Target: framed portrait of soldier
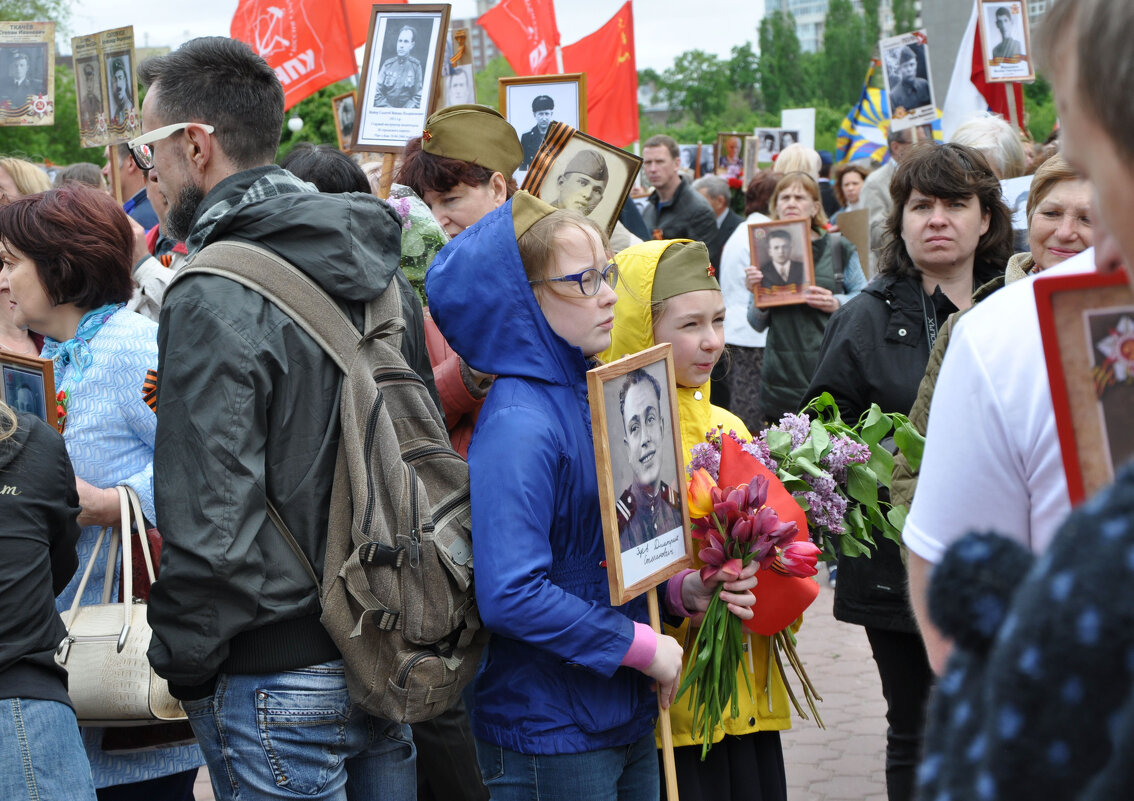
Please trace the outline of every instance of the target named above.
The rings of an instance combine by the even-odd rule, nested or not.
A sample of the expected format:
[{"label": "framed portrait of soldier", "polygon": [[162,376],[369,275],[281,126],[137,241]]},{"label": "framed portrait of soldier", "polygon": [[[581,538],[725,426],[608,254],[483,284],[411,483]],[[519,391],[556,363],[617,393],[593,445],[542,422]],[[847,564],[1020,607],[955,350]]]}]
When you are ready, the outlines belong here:
[{"label": "framed portrait of soldier", "polygon": [[0,125],[37,126],[54,124],[54,22],[0,22]]},{"label": "framed portrait of soldier", "polygon": [[1056,425],[1071,504],[1078,504],[1113,482],[1119,468],[1134,457],[1134,293],[1121,269],[1112,273],[1086,273],[1043,277],[1033,284]]},{"label": "framed portrait of soldier", "polygon": [[588,371],[588,386],[611,603],[620,606],[692,564],[692,549],[671,345],[666,343]]},{"label": "framed portrait of soldier", "polygon": [[760,270],[761,280],[754,290],[754,306],[761,308],[806,303],[804,295],[807,288],[815,283],[814,266],[810,236],[810,220],[802,218],[748,224],[751,263]]},{"label": "framed portrait of soldier", "polygon": [[498,78],[500,112],[518,133],[523,153],[523,159],[514,176],[518,182],[522,182],[553,122],[561,122],[579,131],[586,131],[586,75],[581,73]]},{"label": "framed portrait of soldier", "polygon": [[348,92],[333,97],[331,101],[339,149],[345,152],[349,152],[355,124],[356,114],[356,100],[354,92]]},{"label": "framed portrait of soldier", "polygon": [[442,65],[450,6],[446,4],[423,4],[397,5],[373,5],[360,85],[356,99],[354,132],[350,144],[351,151],[401,152],[408,140],[421,135],[427,117],[439,103]]},{"label": "framed portrait of soldier", "polygon": [[931,78],[927,35],[923,29],[914,32],[884,39],[879,42],[882,59],[886,93],[893,130],[904,130],[935,121],[937,115]]},{"label": "framed portrait of soldier", "polygon": [[71,39],[76,79],[76,100],[78,108],[80,143],[84,148],[125,142],[141,134],[141,115],[138,100],[133,27],[127,26]]},{"label": "framed portrait of soldier", "polygon": [[979,20],[986,80],[990,82],[1021,82],[1034,80],[1035,73],[1031,55],[1029,22],[1026,5],[1022,0],[981,0],[979,4]]},{"label": "framed portrait of soldier", "polygon": [[717,135],[715,151],[718,155],[714,168],[714,173],[725,178],[741,178],[744,168],[744,156],[745,134],[741,132],[722,132]]},{"label": "framed portrait of soldier", "polygon": [[642,163],[640,158],[579,131],[561,122],[553,121],[525,177],[523,188],[557,208],[574,209],[591,218],[610,236]]},{"label": "framed portrait of soldier", "polygon": [[16,411],[29,413],[53,426],[57,426],[57,407],[54,383],[54,369],[52,360],[0,351],[0,400]]}]

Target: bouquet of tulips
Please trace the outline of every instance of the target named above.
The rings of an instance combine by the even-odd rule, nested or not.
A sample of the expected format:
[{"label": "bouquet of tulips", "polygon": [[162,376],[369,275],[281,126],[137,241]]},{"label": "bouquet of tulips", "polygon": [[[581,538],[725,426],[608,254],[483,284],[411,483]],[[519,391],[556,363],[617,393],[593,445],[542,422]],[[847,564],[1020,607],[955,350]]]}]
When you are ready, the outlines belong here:
[{"label": "bouquet of tulips", "polygon": [[[707,583],[716,578],[734,580],[750,562],[759,562],[758,581],[775,585],[774,576],[805,578],[816,575],[819,551],[796,520],[783,520],[769,501],[769,490],[778,489],[777,505],[802,519],[801,511],[772,474],[730,439],[725,445],[720,473],[723,482],[729,474],[729,457],[740,473],[750,475],[749,481],[721,487],[704,468],[694,471],[687,490],[694,537],[700,541],[701,579]],[[722,581],[710,602],[693,643],[691,665],[679,689],[679,698],[691,691],[690,706],[693,711],[693,732],[703,740],[703,759],[711,746],[713,731],[721,724],[726,708],[735,716],[739,714],[737,674],[745,653],[742,623],[720,598]],[[782,605],[769,616],[776,620],[769,651],[768,692],[774,669],[783,674],[781,650],[803,680],[805,697],[818,722],[822,725],[813,701],[818,697],[796,653],[790,625],[817,594],[818,585],[808,580],[815,592],[803,592],[804,599],[786,609]],[[789,696],[802,718],[807,716],[788,685]],[[758,593],[757,606],[768,624]],[[745,672],[746,691],[753,692]]]}]

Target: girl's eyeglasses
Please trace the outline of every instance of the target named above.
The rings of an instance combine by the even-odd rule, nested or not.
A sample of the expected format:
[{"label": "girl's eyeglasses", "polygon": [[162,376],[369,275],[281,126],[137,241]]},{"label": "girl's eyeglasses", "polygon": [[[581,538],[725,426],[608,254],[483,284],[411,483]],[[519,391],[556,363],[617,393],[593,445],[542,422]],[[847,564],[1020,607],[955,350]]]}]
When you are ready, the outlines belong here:
[{"label": "girl's eyeglasses", "polygon": [[586,296],[594,296],[598,294],[603,283],[607,283],[612,289],[616,289],[619,276],[618,268],[615,262],[610,260],[602,271],[593,267],[578,273],[560,277],[543,279],[535,281],[529,281],[530,286],[545,283],[565,283],[576,282],[582,294]]}]

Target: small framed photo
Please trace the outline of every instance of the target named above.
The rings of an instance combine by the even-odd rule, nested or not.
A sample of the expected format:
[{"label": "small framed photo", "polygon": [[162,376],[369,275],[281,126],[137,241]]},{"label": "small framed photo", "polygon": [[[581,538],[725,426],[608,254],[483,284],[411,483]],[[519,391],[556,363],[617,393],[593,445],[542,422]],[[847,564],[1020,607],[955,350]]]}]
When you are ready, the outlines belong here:
[{"label": "small framed photo", "polygon": [[674,371],[670,345],[666,343],[588,371],[588,385],[611,603],[619,606],[650,589],[681,570],[693,565],[691,540]]},{"label": "small framed photo", "polygon": [[805,303],[804,291],[815,282],[814,267],[809,230],[810,222],[806,217],[748,224],[752,264],[758,267],[762,274],[761,284],[755,288],[754,305],[761,308]]},{"label": "small framed photo", "polygon": [[471,47],[469,43],[469,30],[464,28],[450,29],[445,48],[445,56],[442,62],[442,100],[439,107],[476,103],[474,74]]},{"label": "small framed photo", "polygon": [[770,164],[778,154],[780,150],[779,141],[780,134],[779,129],[771,128],[761,128],[755,130],[755,137],[758,142],[758,148],[757,159],[759,163]]},{"label": "small framed photo", "polygon": [[714,144],[698,144],[698,164],[696,173],[696,177],[709,175],[713,175],[715,171],[714,152]]},{"label": "small framed photo", "polygon": [[610,235],[643,161],[636,156],[574,129],[561,122],[555,121],[550,124],[547,135],[526,174],[523,188],[555,207],[574,209],[591,218]]},{"label": "small framed photo", "polygon": [[1035,72],[1031,54],[1029,21],[1025,3],[1020,0],[1009,2],[1002,0],[980,0],[979,20],[986,80],[990,82],[1022,82],[1035,80]]},{"label": "small framed photo", "polygon": [[356,123],[349,150],[400,153],[409,139],[420,136],[426,119],[438,102],[442,60],[450,8],[448,4],[373,5],[368,41],[366,45],[362,75],[356,102]]},{"label": "small framed photo", "polygon": [[54,34],[55,26],[53,22],[0,22],[0,125],[54,125]]},{"label": "small framed photo", "polygon": [[746,136],[744,146],[744,163],[743,176],[744,187],[745,189],[759,170],[758,161],[759,146],[757,137],[753,136]]},{"label": "small framed photo", "polygon": [[788,147],[800,142],[800,132],[796,129],[779,129],[779,149],[781,152]]},{"label": "small framed photo", "polygon": [[1117,468],[1134,456],[1134,293],[1123,270],[1107,274],[1091,272],[1074,275],[1041,277],[1034,285],[1042,340],[1070,500],[1074,505],[1088,498],[1113,481]]},{"label": "small framed photo", "polygon": [[892,130],[904,130],[935,121],[937,115],[930,73],[928,39],[924,29],[914,32],[880,40],[886,92],[890,108]]},{"label": "small framed photo", "polygon": [[523,151],[523,159],[514,177],[518,181],[522,181],[547,133],[552,122],[561,122],[579,131],[586,131],[586,75],[581,73],[498,78],[500,112],[518,133]]},{"label": "small framed photo", "polygon": [[744,150],[745,134],[741,132],[720,132],[716,140],[716,151],[719,155],[714,170],[715,174],[728,178],[740,178],[744,169]]},{"label": "small framed photo", "polygon": [[57,422],[53,364],[52,360],[15,354],[0,350],[0,399],[14,410],[32,414],[56,428]]},{"label": "small framed photo", "polygon": [[680,163],[680,169],[688,171],[691,176],[700,177],[698,173],[699,162],[698,159],[698,144],[678,144]]},{"label": "small framed photo", "polygon": [[339,149],[345,152],[349,152],[355,126],[356,112],[356,99],[354,91],[335,96],[331,99]]}]

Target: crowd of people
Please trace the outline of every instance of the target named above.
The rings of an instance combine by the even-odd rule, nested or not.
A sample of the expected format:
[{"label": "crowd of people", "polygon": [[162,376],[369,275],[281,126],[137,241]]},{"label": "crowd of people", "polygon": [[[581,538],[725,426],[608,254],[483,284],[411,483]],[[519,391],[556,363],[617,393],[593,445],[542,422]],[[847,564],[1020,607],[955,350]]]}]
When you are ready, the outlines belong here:
[{"label": "crowd of people", "polygon": [[[0,576],[0,796],[13,799],[190,800],[199,768],[207,765],[216,799],[655,799],[664,796],[659,705],[669,708],[680,798],[784,801],[788,798],[781,733],[792,725],[788,693],[765,636],[746,632],[737,707],[724,710],[707,756],[690,708],[674,698],[691,665],[692,632],[717,593],[735,618],[758,622],[756,562],[737,571],[682,570],[659,587],[662,630],[651,627],[645,596],[612,606],[586,372],[664,342],[671,346],[684,468],[714,428],[747,439],[827,391],[850,422],[872,406],[908,415],[927,440],[921,465],[895,457],[892,501],[909,505],[902,546],[881,537],[871,557],[840,557],[831,571],[836,619],[863,626],[880,676],[887,718],[885,773],[889,801],[947,798],[1119,798],[1128,786],[1134,725],[1134,638],[1125,601],[1134,535],[1132,468],[1078,510],[1071,510],[1032,289],[1044,276],[1116,271],[1134,263],[1134,229],[1123,219],[1134,196],[1134,155],[1114,93],[1130,87],[1134,10],[1121,0],[1063,0],[1048,13],[1038,42],[1060,109],[1059,153],[1029,147],[1010,125],[991,115],[968,122],[944,145],[890,131],[885,165],[843,164],[796,142],[744,183],[742,216],[724,179],[683,175],[677,142],[664,134],[643,142],[644,172],[654,189],[620,219],[651,238],[618,250],[592,218],[521,192],[512,176],[528,156],[520,136],[496,110],[469,103],[439,109],[406,147],[394,176],[399,201],[383,201],[352,157],[330,146],[298,146],[276,163],[285,105],[278,77],[247,45],[226,38],[200,38],[140,66],[142,136],[106,150],[107,166],[72,164],[54,177],[21,158],[0,158],[0,351],[52,361],[58,431],[14,390],[0,406],[0,540],[11,552]],[[406,725],[368,712],[352,697],[342,653],[324,627],[317,574],[324,564],[340,440],[341,368],[283,306],[229,277],[177,269],[226,241],[254,245],[296,266],[362,330],[369,302],[394,291],[401,309],[398,345],[408,376],[422,383],[468,469],[476,604],[491,639],[461,701],[431,719]],[[149,662],[183,707],[188,724],[145,726],[136,738],[76,717],[56,649],[67,633],[59,613],[115,595],[121,578],[95,542],[120,520],[119,486],[131,487],[161,538],[160,576],[148,590]],[[423,304],[401,268],[411,206],[432,213]],[[635,506],[673,505],[673,490],[643,468],[627,494]],[[1032,173],[1023,229],[1015,231],[1000,181]],[[754,299],[764,287],[801,284],[795,304],[764,306]],[[868,252],[860,253],[838,218],[865,209]],[[656,380],[645,374],[623,392],[662,402]],[[765,262],[752,253],[748,224],[768,225]],[[634,434],[625,416],[627,444],[666,436],[658,419]],[[106,190],[110,159],[117,159],[124,205]],[[76,598],[84,572],[113,580]],[[798,222],[801,242],[772,224]]]}]

